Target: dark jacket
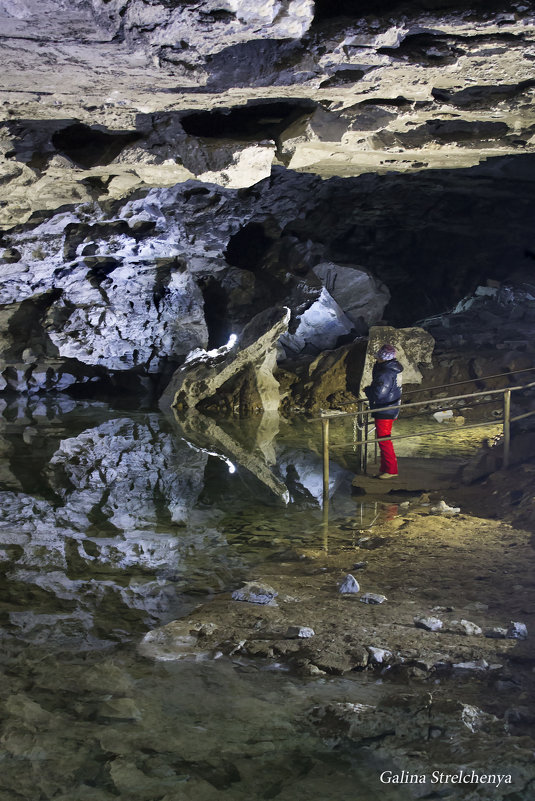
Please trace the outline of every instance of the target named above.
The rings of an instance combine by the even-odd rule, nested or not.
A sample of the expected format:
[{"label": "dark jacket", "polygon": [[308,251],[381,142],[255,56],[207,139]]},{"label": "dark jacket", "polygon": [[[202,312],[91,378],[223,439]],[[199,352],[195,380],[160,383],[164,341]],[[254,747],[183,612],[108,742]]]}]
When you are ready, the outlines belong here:
[{"label": "dark jacket", "polygon": [[401,375],[403,368],[397,360],[393,359],[385,362],[378,362],[374,365],[372,373],[372,382],[370,386],[365,387],[364,391],[370,403],[370,409],[392,406],[392,409],[386,409],[372,415],[379,419],[397,419],[399,412],[399,404],[401,397],[401,391],[402,379]]}]

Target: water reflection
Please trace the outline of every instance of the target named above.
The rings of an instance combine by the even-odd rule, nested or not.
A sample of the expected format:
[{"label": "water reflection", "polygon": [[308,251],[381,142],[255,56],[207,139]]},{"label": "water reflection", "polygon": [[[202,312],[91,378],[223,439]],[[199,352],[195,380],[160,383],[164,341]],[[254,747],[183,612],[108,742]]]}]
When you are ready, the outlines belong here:
[{"label": "water reflection", "polygon": [[[64,399],[11,402],[0,419],[0,451],[4,458],[0,475],[0,638],[0,698],[4,715],[0,800],[53,798],[57,801],[169,801],[272,798],[289,801],[299,798],[332,799],[354,801],[357,785],[362,797],[374,798],[377,773],[323,747],[302,721],[311,704],[337,699],[371,703],[379,689],[370,676],[309,682],[244,661],[158,665],[141,657],[134,648],[147,630],[184,615],[217,593],[238,587],[258,562],[288,560],[297,548],[322,549],[328,531],[330,548],[352,548],[356,536],[380,515],[396,514],[396,508],[356,502],[349,493],[352,471],[332,461],[329,490],[332,531],[326,530],[322,514],[322,463],[320,427],[287,425],[271,415],[239,426],[192,415],[184,422],[152,412],[119,413],[103,404],[83,404]],[[386,787],[383,798],[399,801],[404,795]]]},{"label": "water reflection", "polygon": [[[25,642],[54,642],[62,647],[99,648],[136,637],[147,629],[183,615],[203,597],[234,588],[254,563],[294,547],[326,547],[341,534],[338,526],[331,535],[328,517],[322,514],[322,468],[320,426],[282,424],[277,415],[268,415],[243,423],[221,423],[194,412],[183,421],[154,412],[118,413],[103,404],[85,404],[62,398],[11,402],[1,418],[0,451],[3,456],[0,478],[0,557],[3,568],[4,601],[2,620],[4,635]],[[351,471],[332,459],[330,473],[330,520],[352,515],[352,529],[369,527],[379,516],[396,512],[369,502],[357,504],[350,494]]]},{"label": "water reflection", "polygon": [[[62,415],[56,400],[3,418],[1,444],[5,464],[1,475],[0,552],[4,554],[5,635],[27,642],[97,648],[138,635],[139,631],[182,615],[203,595],[233,588],[262,549],[292,542],[292,519],[310,510],[309,519],[300,518],[300,542],[318,527],[321,496],[321,459],[316,451],[277,441],[278,418],[266,416],[241,432],[227,430],[202,415],[191,415],[184,424],[156,413],[118,414],[102,405],[90,406],[70,402]],[[342,468],[332,470],[332,492],[350,477]],[[269,513],[272,522],[266,530],[265,514]]]}]

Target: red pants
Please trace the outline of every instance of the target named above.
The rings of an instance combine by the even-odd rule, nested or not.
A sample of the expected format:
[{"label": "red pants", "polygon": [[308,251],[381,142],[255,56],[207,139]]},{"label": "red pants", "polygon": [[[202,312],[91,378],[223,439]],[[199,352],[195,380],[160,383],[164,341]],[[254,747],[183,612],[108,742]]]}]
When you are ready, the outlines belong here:
[{"label": "red pants", "polygon": [[[398,469],[397,461],[392,441],[389,439],[379,443],[380,453],[380,473],[398,474]],[[391,436],[392,426],[394,421],[391,419],[375,419],[376,432],[378,438]]]}]

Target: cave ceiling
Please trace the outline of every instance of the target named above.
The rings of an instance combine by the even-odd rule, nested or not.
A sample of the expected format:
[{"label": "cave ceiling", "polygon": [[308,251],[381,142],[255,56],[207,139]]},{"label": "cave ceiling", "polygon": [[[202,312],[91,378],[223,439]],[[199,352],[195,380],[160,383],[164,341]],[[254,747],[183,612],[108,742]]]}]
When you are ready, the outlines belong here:
[{"label": "cave ceiling", "polygon": [[127,375],[158,381],[197,348],[218,348],[245,329],[255,313],[286,305],[293,313],[282,347],[287,356],[318,353],[365,335],[373,324],[407,326],[451,309],[482,282],[531,281],[535,251],[533,212],[535,169],[535,7],[527,2],[426,0],[405,4],[389,0],[265,0],[0,0],[0,389],[30,392],[86,387],[115,376],[124,390]]},{"label": "cave ceiling", "polygon": [[251,186],[270,175],[274,166],[327,178],[334,176],[349,178],[365,174],[468,168],[492,158],[531,154],[535,149],[535,11],[532,3],[428,0],[406,4],[392,1],[306,0],[181,0],[0,0],[0,40],[2,67],[0,78],[0,179],[3,190],[0,224],[5,228],[28,220],[34,212],[95,200],[124,198],[140,188],[170,186],[193,178],[232,189]]}]

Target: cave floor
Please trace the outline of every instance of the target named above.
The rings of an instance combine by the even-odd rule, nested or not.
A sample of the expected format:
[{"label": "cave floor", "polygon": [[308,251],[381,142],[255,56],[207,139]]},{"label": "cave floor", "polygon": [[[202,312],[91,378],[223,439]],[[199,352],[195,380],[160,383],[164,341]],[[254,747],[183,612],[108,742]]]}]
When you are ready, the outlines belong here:
[{"label": "cave floor", "polygon": [[[385,769],[457,771],[462,765],[482,771],[506,760],[514,785],[492,789],[492,798],[530,798],[533,771],[532,708],[535,682],[532,632],[535,601],[531,462],[472,485],[425,492],[394,492],[382,499],[351,494],[353,473],[336,460],[331,468],[332,492],[328,518],[321,508],[321,451],[318,437],[307,428],[286,428],[244,467],[230,451],[223,460],[212,428],[210,450],[153,412],[118,412],[100,405],[34,421],[10,421],[4,428],[0,529],[2,763],[0,800],[120,801],[236,801],[258,799],[337,801],[405,801],[407,797],[436,798],[435,790],[382,785],[378,776]],[[333,738],[311,716],[311,711],[346,704],[382,709],[390,724],[359,739],[357,726]],[[414,704],[430,705],[453,702],[459,706],[442,712],[432,738],[410,726]],[[231,594],[248,582],[266,585],[275,592],[273,605],[236,601]],[[492,629],[507,629],[512,621],[527,625],[528,639],[484,636]],[[289,489],[287,504],[260,465],[269,465]],[[342,595],[338,588],[349,572],[360,582],[359,593]],[[415,617],[438,617],[443,626],[435,632],[415,626]],[[462,798],[488,800],[488,786],[469,786]],[[387,597],[378,605],[360,602],[368,591]],[[432,513],[442,499],[456,514]],[[440,797],[458,798],[456,787],[443,786]],[[474,710],[492,716],[473,726]],[[314,636],[297,636],[302,627],[312,628]]]},{"label": "cave floor", "polygon": [[356,475],[352,483],[355,494],[362,493],[373,496],[382,496],[388,494],[403,492],[411,493],[444,490],[459,486],[458,474],[464,462],[461,458],[432,458],[400,457],[398,461],[399,474],[396,478],[385,480],[379,480],[373,476],[377,469],[369,471],[366,475],[362,474]]}]

